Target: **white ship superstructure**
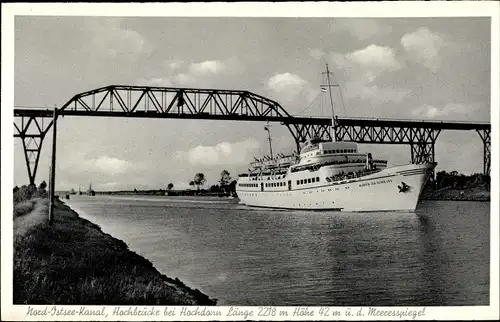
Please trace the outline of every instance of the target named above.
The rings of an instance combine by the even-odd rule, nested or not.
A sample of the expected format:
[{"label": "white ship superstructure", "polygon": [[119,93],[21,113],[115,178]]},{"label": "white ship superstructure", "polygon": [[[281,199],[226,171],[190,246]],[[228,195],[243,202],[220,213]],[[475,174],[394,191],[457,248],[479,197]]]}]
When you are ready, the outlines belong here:
[{"label": "white ship superstructure", "polygon": [[387,160],[374,159],[371,154],[360,152],[356,143],[327,141],[315,137],[302,145],[299,152],[288,155],[281,154],[276,157],[268,157],[252,162],[247,173],[239,175],[236,191],[241,203],[249,206],[290,209],[321,210],[333,210],[353,212],[364,211],[415,211],[422,190],[436,164],[409,164],[387,168]]},{"label": "white ship superstructure", "polygon": [[300,155],[291,155],[286,158],[292,160],[288,166],[280,165],[280,158],[255,162],[249,172],[239,176],[237,187],[237,193],[241,203],[251,206],[276,208],[318,210],[361,211],[415,211],[421,191],[435,164],[424,164],[420,165],[412,164],[387,168],[387,161],[373,159],[370,153],[360,153],[357,148],[357,144],[344,142],[330,142],[312,139],[303,146]]}]

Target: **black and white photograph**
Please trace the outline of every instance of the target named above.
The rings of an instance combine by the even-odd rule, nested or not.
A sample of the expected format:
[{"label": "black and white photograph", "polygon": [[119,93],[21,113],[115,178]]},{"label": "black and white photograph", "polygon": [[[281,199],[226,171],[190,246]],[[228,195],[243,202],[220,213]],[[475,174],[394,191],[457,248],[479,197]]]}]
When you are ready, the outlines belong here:
[{"label": "black and white photograph", "polygon": [[2,320],[333,320],[498,319],[499,172],[498,159],[499,83],[498,2],[402,2],[392,3],[222,3],[22,4],[2,5]]}]

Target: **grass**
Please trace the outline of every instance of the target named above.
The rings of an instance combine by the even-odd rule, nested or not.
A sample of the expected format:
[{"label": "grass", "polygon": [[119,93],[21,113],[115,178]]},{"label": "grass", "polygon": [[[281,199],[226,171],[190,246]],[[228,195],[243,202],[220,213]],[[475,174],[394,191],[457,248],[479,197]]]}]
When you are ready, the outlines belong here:
[{"label": "grass", "polygon": [[34,209],[36,202],[36,200],[25,200],[14,205],[14,209],[13,214],[14,217],[19,217],[25,215],[29,213]]},{"label": "grass", "polygon": [[45,220],[31,227],[24,234],[16,235],[14,241],[14,277],[13,294],[14,304],[70,304],[93,305],[216,305],[216,300],[212,300],[198,290],[192,290],[177,279],[172,279],[158,272],[148,260],[129,250],[124,242],[102,232],[98,226],[80,217],[59,200],[56,204],[53,226],[49,226]]}]

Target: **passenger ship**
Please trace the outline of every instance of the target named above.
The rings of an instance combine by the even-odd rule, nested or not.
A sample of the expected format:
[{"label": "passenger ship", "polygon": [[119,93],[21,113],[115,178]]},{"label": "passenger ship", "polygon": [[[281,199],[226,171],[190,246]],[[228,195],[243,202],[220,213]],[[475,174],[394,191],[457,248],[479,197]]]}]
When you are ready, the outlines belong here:
[{"label": "passenger ship", "polygon": [[436,163],[420,164],[410,164],[391,167],[387,167],[387,160],[374,159],[370,153],[363,153],[359,151],[356,143],[327,141],[317,138],[313,138],[303,144],[298,153],[268,157],[252,162],[248,172],[240,175],[237,182],[236,191],[241,203],[249,206],[275,208],[313,210],[331,210],[351,212],[378,211],[392,211],[415,212],[420,195],[426,182],[432,173]]}]

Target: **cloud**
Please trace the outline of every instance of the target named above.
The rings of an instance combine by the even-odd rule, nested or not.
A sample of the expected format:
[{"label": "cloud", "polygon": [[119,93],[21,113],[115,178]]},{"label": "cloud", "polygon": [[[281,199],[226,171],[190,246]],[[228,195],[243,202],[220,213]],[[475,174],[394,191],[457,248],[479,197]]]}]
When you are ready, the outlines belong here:
[{"label": "cloud", "polygon": [[172,79],[168,77],[164,78],[158,77],[154,78],[142,78],[138,80],[137,79],[136,85],[141,86],[148,86],[165,87],[169,87],[173,85]]},{"label": "cloud", "polygon": [[99,52],[113,59],[119,58],[134,59],[141,54],[148,53],[152,50],[152,47],[141,34],[134,30],[121,27],[121,19],[113,18],[102,20],[94,20],[89,24],[89,28],[92,33],[91,46]]},{"label": "cloud", "polygon": [[276,92],[291,92],[289,91],[295,92],[303,87],[307,82],[301,78],[302,77],[286,72],[288,73],[276,74],[269,78],[267,82],[267,87],[272,90]]},{"label": "cloud", "polygon": [[335,65],[340,69],[345,70],[350,74],[357,78],[362,77],[365,82],[370,83],[374,81],[379,76],[387,72],[397,71],[403,67],[401,63],[396,58],[394,50],[388,47],[371,44],[365,48],[345,54],[335,53],[330,54]]},{"label": "cloud", "polygon": [[269,97],[277,101],[284,106],[286,105],[289,112],[293,112],[293,109],[299,108],[303,109],[305,105],[310,103],[319,93],[319,89],[313,89],[309,83],[300,76],[287,72],[283,73],[277,73],[272,76],[265,82]]},{"label": "cloud", "polygon": [[244,66],[235,58],[229,58],[224,60],[209,60],[189,63],[181,60],[167,60],[163,62],[163,69],[156,71],[157,75],[152,77],[139,79],[136,83],[148,84],[155,86],[170,86],[195,87],[200,86],[205,88],[216,87],[220,83],[227,83],[227,80],[242,73]]},{"label": "cloud", "polygon": [[196,81],[196,78],[193,76],[187,73],[181,73],[172,77],[171,80],[173,84],[182,85],[186,85],[191,84]]},{"label": "cloud", "polygon": [[397,70],[401,68],[401,64],[396,60],[394,50],[388,47],[372,44],[367,47],[363,49],[352,52],[346,55],[347,58],[356,63],[362,66],[373,69],[393,70]]},{"label": "cloud", "polygon": [[333,52],[330,56],[335,66],[344,73],[348,75],[348,79],[345,83],[346,96],[348,99],[357,98],[368,100],[373,104],[377,105],[389,101],[396,102],[400,102],[411,92],[407,89],[395,88],[385,85],[377,84],[377,81],[380,76],[400,70],[405,66],[397,59],[394,49],[389,47],[372,44],[364,48],[344,54]]},{"label": "cloud", "polygon": [[197,146],[187,151],[178,151],[174,154],[176,159],[181,160],[187,161],[192,165],[216,166],[223,165],[248,164],[251,160],[255,151],[256,153],[260,146],[258,141],[252,138],[243,141],[230,143],[228,142],[222,142],[214,146]]},{"label": "cloud", "polygon": [[130,162],[113,157],[103,156],[93,160],[89,160],[90,165],[101,172],[111,174],[111,175],[123,173],[127,171],[131,166]]},{"label": "cloud", "polygon": [[309,50],[309,55],[313,58],[317,60],[318,60],[324,57],[326,54],[325,52],[319,49],[315,48]]},{"label": "cloud", "polygon": [[350,35],[355,37],[359,40],[366,40],[374,36],[386,36],[392,32],[392,27],[380,23],[373,19],[364,19],[351,18],[347,19],[335,19],[331,26],[332,32],[348,32]]},{"label": "cloud", "polygon": [[351,98],[358,97],[364,100],[367,100],[374,105],[379,105],[389,101],[397,103],[402,102],[412,90],[406,89],[399,89],[387,87],[381,87],[377,85],[373,84],[368,84],[362,81],[350,81],[346,83],[345,87],[346,97]]},{"label": "cloud", "polygon": [[217,74],[225,70],[226,66],[225,65],[222,61],[213,60],[211,61],[205,61],[197,63],[193,63],[191,64],[189,69],[190,73],[196,75],[213,74]]},{"label": "cloud", "polygon": [[61,162],[60,167],[61,170],[70,172],[74,175],[85,174],[87,175],[94,174],[102,175],[107,177],[111,176],[111,177],[131,172],[135,172],[142,167],[138,164],[132,164],[131,162],[114,157],[105,155],[95,158],[86,158],[86,154],[82,152],[71,153],[72,156]]},{"label": "cloud", "polygon": [[443,107],[439,108],[432,105],[427,105],[425,104],[417,108],[412,111],[412,115],[416,117],[434,118],[446,116],[450,115],[463,114],[468,113],[471,109],[470,107],[459,104],[452,103],[448,103]]},{"label": "cloud", "polygon": [[184,61],[180,60],[168,60],[163,62],[163,65],[170,69],[174,70],[179,69],[184,65]]},{"label": "cloud", "polygon": [[445,43],[441,36],[437,33],[433,33],[430,29],[423,27],[412,33],[405,34],[401,39],[401,44],[407,52],[410,59],[422,64],[433,71],[436,71],[440,64],[440,59],[439,55],[440,49],[444,47]]}]

